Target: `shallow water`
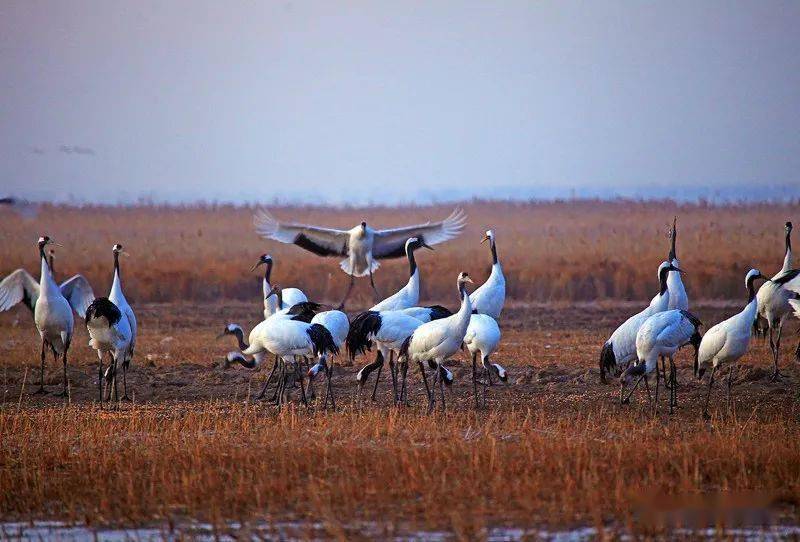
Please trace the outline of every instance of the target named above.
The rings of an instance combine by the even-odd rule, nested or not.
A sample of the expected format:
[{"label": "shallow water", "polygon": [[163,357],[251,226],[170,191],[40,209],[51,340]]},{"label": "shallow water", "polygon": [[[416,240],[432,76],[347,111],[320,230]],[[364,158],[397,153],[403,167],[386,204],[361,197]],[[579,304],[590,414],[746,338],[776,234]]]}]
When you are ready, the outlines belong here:
[{"label": "shallow water", "polygon": [[[184,539],[233,542],[244,540],[274,540],[289,541],[326,540],[333,537],[324,524],[309,522],[280,522],[247,524],[230,523],[218,528],[206,523],[188,523],[169,529],[165,527],[149,526],[129,528],[96,528],[53,521],[37,521],[32,523],[24,522],[0,523],[0,538],[7,540],[33,541],[48,540],[76,542],[100,540],[111,542],[180,540]],[[770,541],[800,538],[800,525],[777,525],[768,527],[740,527],[721,531],[715,528],[699,529],[678,529],[671,532],[678,539],[715,540],[721,537],[745,541]],[[553,542],[578,542],[598,539],[598,530],[593,527],[583,527],[565,530],[549,530],[533,528],[493,527],[486,530],[485,539],[492,542],[510,542],[530,540],[543,540]],[[456,539],[456,534],[446,531],[411,531],[400,534],[388,534],[380,525],[365,523],[346,527],[344,531],[372,538],[401,542],[432,541],[447,541]],[[620,539],[633,540],[632,536],[616,532],[616,536]]]}]

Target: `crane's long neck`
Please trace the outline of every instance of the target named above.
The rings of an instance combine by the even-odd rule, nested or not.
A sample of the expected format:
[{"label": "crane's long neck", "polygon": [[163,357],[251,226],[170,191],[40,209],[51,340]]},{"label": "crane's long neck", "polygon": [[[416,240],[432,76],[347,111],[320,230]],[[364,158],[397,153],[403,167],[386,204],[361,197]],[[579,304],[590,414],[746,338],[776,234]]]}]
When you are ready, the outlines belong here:
[{"label": "crane's long neck", "polygon": [[417,265],[414,254],[414,250],[410,246],[406,248],[407,256],[409,264],[409,277],[413,277],[418,270]]},{"label": "crane's long neck", "polygon": [[495,265],[499,263],[496,246],[495,240],[493,238],[490,240],[490,244],[493,260],[493,264]]},{"label": "crane's long neck", "polygon": [[58,287],[56,283],[46,257],[43,245],[40,248],[41,271],[40,280],[40,286],[43,293],[58,289]]},{"label": "crane's long neck", "polygon": [[114,252],[114,275],[111,290],[111,295],[122,295],[121,277],[121,273],[119,261],[119,252]]},{"label": "crane's long neck", "polygon": [[677,233],[676,222],[674,222],[673,227],[671,233],[671,246],[668,258],[669,261],[672,262],[677,259],[676,250],[676,243]]},{"label": "crane's long neck", "polygon": [[456,316],[456,321],[460,323],[464,328],[465,333],[467,325],[468,326],[472,311],[472,304],[467,292],[466,283],[459,283],[459,294],[461,298],[461,304],[458,312]]},{"label": "crane's long neck", "polygon": [[668,288],[667,283],[667,279],[670,272],[666,269],[659,274],[659,280],[660,288],[659,292],[662,297],[666,293]]},{"label": "crane's long neck", "polygon": [[785,256],[782,269],[782,273],[791,270],[792,261],[791,236],[791,230],[787,230],[785,240]]},{"label": "crane's long neck", "polygon": [[243,332],[241,328],[236,328],[233,332],[237,340],[239,348],[242,351],[246,350],[250,346],[244,341]]}]

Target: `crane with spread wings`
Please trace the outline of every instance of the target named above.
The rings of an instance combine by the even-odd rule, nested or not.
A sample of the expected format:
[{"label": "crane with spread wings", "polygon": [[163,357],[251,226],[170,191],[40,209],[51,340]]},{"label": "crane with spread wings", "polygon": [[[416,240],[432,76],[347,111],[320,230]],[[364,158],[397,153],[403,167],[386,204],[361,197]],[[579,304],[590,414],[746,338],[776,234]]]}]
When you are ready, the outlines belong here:
[{"label": "crane with spread wings", "polygon": [[447,241],[459,235],[466,224],[466,215],[462,209],[456,208],[448,217],[440,221],[395,228],[375,230],[364,221],[350,230],[344,230],[280,221],[266,210],[262,209],[257,212],[254,218],[256,232],[266,238],[289,244],[294,244],[319,256],[328,257],[344,257],[340,264],[341,269],[350,276],[350,284],[340,306],[343,307],[354,285],[355,278],[369,275],[372,288],[377,294],[372,273],[381,265],[376,260],[405,257],[405,242],[412,237],[416,237],[428,245],[433,245]]}]

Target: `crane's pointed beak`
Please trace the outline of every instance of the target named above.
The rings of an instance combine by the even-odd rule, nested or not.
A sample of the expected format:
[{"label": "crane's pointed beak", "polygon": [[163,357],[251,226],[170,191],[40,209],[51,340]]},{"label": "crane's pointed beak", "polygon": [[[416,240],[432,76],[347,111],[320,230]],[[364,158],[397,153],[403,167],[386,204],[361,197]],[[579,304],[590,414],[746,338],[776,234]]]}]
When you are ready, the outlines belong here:
[{"label": "crane's pointed beak", "polygon": [[482,238],[481,243],[483,243],[490,240],[491,238],[487,235]]},{"label": "crane's pointed beak", "polygon": [[261,265],[265,263],[260,260],[258,262],[251,267],[250,272],[254,271],[255,270]]},{"label": "crane's pointed beak", "polygon": [[435,251],[435,249],[431,246],[424,242],[423,243],[422,241],[421,246],[428,249],[432,251]]},{"label": "crane's pointed beak", "polygon": [[226,336],[228,334],[224,332],[219,334],[218,334],[215,339],[216,340],[218,340]]}]

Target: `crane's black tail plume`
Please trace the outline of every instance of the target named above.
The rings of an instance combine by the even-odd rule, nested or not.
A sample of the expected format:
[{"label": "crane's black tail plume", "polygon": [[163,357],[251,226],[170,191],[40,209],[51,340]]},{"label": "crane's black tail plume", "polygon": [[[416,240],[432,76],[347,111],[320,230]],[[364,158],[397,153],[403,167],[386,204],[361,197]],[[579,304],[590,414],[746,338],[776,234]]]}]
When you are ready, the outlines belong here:
[{"label": "crane's black tail plume", "polygon": [[290,308],[287,313],[292,317],[291,320],[301,321],[309,324],[313,318],[322,307],[322,305],[318,303],[305,301],[305,302],[297,303]]},{"label": "crane's black tail plume", "polygon": [[363,354],[370,350],[372,345],[369,339],[370,335],[377,333],[380,328],[382,320],[380,314],[375,311],[365,311],[355,316],[351,322],[348,334],[345,341],[347,350],[351,358],[359,354]]},{"label": "crane's black tail plume", "polygon": [[446,308],[440,305],[433,305],[425,308],[430,309],[430,317],[431,321],[440,319],[448,317],[452,315],[452,312]]},{"label": "crane's black tail plume", "polygon": [[323,355],[327,354],[338,355],[339,349],[336,345],[331,334],[327,328],[320,324],[316,323],[311,325],[307,331],[307,333],[312,342],[314,355]]}]

